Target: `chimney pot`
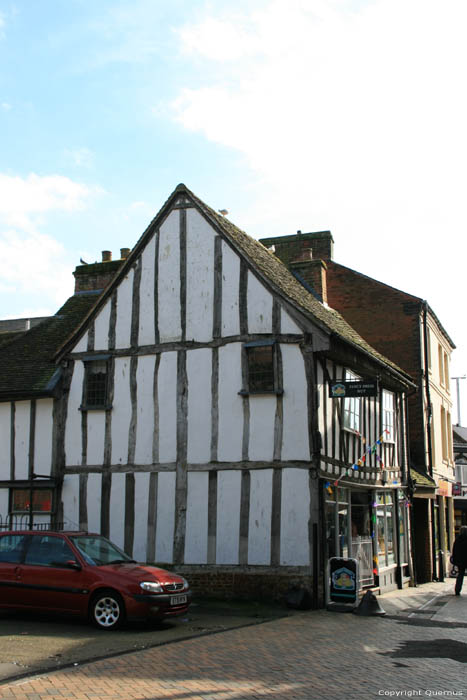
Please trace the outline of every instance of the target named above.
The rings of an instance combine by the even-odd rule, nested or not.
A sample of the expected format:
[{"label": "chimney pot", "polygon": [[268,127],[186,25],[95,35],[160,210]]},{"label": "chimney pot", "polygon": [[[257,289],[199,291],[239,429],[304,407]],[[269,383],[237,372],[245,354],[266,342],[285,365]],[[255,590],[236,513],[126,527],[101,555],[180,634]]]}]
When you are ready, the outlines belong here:
[{"label": "chimney pot", "polygon": [[102,252],[102,262],[110,262],[112,259],[112,252],[107,250],[103,251]]},{"label": "chimney pot", "polygon": [[130,248],[122,248],[120,249],[121,257],[122,259],[126,259],[129,256],[130,252]]}]

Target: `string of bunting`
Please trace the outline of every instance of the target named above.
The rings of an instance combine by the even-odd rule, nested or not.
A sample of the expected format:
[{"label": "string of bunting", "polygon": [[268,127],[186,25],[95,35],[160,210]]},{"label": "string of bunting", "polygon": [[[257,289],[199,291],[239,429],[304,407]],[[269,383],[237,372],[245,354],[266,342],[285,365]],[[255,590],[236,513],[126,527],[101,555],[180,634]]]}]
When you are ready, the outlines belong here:
[{"label": "string of bunting", "polygon": [[[380,466],[381,471],[384,469],[384,464],[382,459],[377,453],[378,446],[381,444],[385,434],[389,434],[389,430],[385,429],[379,438],[375,442],[374,444],[366,448],[366,449],[362,456],[352,465],[351,469],[347,469],[333,482],[333,486],[338,486],[338,482],[345,476],[349,476],[351,471],[351,470],[356,471],[361,467],[363,467],[367,458],[367,455],[375,455],[376,459]],[[325,487],[329,494],[331,496],[333,492],[331,482],[327,480]],[[357,434],[362,440],[363,444],[367,443],[364,436],[357,432]],[[397,484],[397,481],[392,482]]]}]

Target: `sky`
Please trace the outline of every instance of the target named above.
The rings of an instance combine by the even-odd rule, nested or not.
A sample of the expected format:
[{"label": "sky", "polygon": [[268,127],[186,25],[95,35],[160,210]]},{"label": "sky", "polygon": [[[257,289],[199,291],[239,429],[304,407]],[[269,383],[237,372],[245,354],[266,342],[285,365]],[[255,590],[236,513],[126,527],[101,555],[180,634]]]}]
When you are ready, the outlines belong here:
[{"label": "sky", "polygon": [[[101,259],[101,250],[111,250],[117,259],[121,247],[132,247],[178,183],[182,182],[214,209],[228,209],[230,220],[256,238],[331,229],[336,261],[428,301],[456,346],[452,359],[452,377],[467,375],[467,325],[465,321],[467,146],[467,92],[465,88],[467,4],[464,0],[175,0],[0,0],[0,319],[53,314],[73,292],[73,271],[81,258],[90,263]],[[459,380],[462,424],[467,425],[467,380]]]}]

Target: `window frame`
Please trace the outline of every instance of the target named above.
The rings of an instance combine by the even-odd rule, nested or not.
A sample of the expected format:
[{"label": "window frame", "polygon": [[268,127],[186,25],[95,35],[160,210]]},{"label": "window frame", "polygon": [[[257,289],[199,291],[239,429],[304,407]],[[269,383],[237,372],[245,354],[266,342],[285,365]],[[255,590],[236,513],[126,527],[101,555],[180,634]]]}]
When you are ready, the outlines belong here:
[{"label": "window frame", "polygon": [[[242,347],[244,372],[243,373],[243,382],[244,386],[238,394],[245,396],[250,395],[275,395],[282,394],[283,390],[279,378],[279,365],[277,343],[274,339],[265,339],[244,343]],[[252,377],[252,360],[255,350],[260,350],[266,348],[271,348],[271,361],[270,372],[272,376],[272,381],[268,387],[257,387],[253,386]]]},{"label": "window frame", "polygon": [[[15,492],[24,492],[28,501],[32,492],[32,513],[39,514],[52,514],[54,511],[53,507],[54,505],[54,489],[49,487],[43,488],[45,487],[12,487],[10,490],[10,504],[9,511],[11,515],[29,514],[31,511],[29,502],[25,503],[24,508],[15,508]],[[50,510],[36,508],[37,499],[35,503],[35,497],[39,494],[43,495],[48,493],[49,496]]]},{"label": "window frame", "polygon": [[[383,388],[381,396],[381,413],[382,419],[383,441],[386,442],[395,443],[395,420],[396,412],[395,408],[396,404],[395,399],[395,394]],[[391,407],[387,406],[386,399],[391,398]],[[392,420],[387,420],[389,415]]]},{"label": "window frame", "polygon": [[[342,406],[342,424],[344,429],[356,434],[361,432],[362,410],[361,397],[345,397]],[[346,369],[344,373],[344,381],[357,381],[362,379],[350,369]],[[359,423],[355,428],[355,422]],[[355,421],[355,416],[357,420]]]},{"label": "window frame", "polygon": [[[84,366],[84,373],[82,399],[80,410],[89,411],[107,410],[112,408],[109,398],[109,380],[111,369],[111,356],[107,354],[102,354],[82,358]],[[103,395],[104,400],[101,402],[89,402],[90,390],[90,377],[94,374],[91,368],[98,363],[105,363],[105,385]]]}]

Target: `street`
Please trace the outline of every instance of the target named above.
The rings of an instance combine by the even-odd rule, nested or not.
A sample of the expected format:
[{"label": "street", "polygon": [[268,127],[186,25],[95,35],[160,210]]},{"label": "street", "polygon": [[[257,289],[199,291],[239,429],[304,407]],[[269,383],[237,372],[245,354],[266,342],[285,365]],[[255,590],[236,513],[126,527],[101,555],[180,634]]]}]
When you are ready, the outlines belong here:
[{"label": "street", "polygon": [[377,601],[386,612],[386,616],[363,616],[319,610],[301,613],[256,625],[228,630],[121,655],[11,682],[0,687],[0,700],[87,700],[91,698],[119,700],[156,700],[167,698],[182,700],[251,700],[255,698],[319,700],[324,699],[363,700],[384,697],[467,697],[467,595],[455,597],[452,580],[443,583],[435,583],[380,596]]}]

